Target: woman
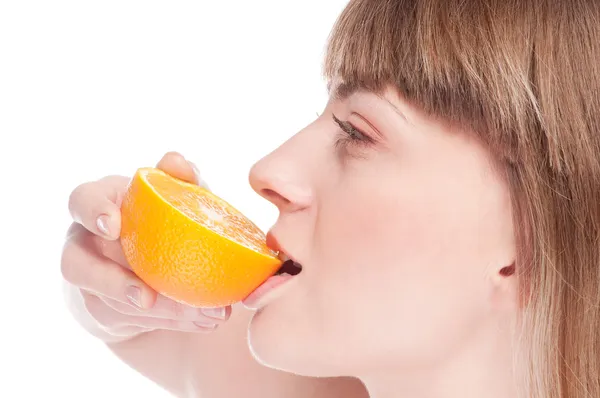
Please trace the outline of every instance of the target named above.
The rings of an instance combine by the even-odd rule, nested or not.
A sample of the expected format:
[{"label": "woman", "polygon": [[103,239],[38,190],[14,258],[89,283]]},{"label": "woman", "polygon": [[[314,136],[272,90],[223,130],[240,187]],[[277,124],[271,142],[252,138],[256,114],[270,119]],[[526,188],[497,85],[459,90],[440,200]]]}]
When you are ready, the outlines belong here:
[{"label": "woman", "polygon": [[[113,177],[79,186],[69,202],[75,219],[63,256],[62,273],[83,304],[72,301],[75,314],[84,306],[92,317],[76,316],[127,362],[177,395],[288,397],[393,397],[500,397],[579,398],[600,396],[600,134],[600,4],[597,0],[557,1],[443,0],[352,0],[335,25],[324,61],[332,98],[316,120],[254,166],[250,178],[253,189],[277,206],[281,214],[268,240],[303,266],[300,274],[267,295],[253,294],[244,303],[252,309],[215,309],[204,313],[161,298],[126,269],[117,240],[119,228],[118,202],[128,179]],[[196,182],[192,167],[178,154],[168,154],[158,166],[175,175]],[[200,335],[186,332],[214,330],[219,325],[217,332]]]}]

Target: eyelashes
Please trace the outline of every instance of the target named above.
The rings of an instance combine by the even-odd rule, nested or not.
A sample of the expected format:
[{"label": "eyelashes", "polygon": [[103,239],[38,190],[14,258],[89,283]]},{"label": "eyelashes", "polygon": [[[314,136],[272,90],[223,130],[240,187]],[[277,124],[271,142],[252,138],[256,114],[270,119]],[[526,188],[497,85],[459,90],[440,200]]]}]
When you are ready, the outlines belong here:
[{"label": "eyelashes", "polygon": [[334,115],[332,115],[334,122],[338,125],[341,130],[342,134],[336,139],[335,145],[336,149],[347,152],[351,145],[356,146],[363,147],[371,145],[374,143],[373,139],[355,127],[349,122],[340,120]]},{"label": "eyelashes", "polygon": [[348,135],[350,139],[355,140],[363,141],[367,140],[367,136],[357,129],[351,124],[348,122],[339,120],[335,115],[332,115],[334,120],[344,132]]}]

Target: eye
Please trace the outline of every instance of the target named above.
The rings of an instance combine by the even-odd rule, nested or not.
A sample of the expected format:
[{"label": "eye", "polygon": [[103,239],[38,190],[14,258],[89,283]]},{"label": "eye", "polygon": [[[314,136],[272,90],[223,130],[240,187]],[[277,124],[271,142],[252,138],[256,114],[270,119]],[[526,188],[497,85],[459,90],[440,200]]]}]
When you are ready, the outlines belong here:
[{"label": "eye", "polygon": [[372,139],[368,136],[356,128],[350,123],[346,121],[342,121],[332,114],[334,120],[338,125],[342,131],[346,133],[346,137],[345,138],[351,141],[366,143],[372,143]]}]

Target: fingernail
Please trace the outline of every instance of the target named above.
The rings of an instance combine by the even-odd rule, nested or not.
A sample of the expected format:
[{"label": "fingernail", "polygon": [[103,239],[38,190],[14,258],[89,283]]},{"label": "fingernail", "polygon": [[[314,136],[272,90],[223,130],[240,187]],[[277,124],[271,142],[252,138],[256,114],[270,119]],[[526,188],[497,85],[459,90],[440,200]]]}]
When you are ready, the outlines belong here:
[{"label": "fingernail", "polygon": [[126,288],[126,296],[129,301],[135,306],[138,308],[142,308],[141,301],[141,292],[139,288],[135,286],[130,286]]},{"label": "fingernail", "polygon": [[216,324],[202,321],[197,321],[192,323],[195,323],[193,324],[201,328],[215,329],[217,326]]},{"label": "fingernail", "polygon": [[205,316],[213,318],[222,320],[225,319],[226,315],[226,309],[222,307],[220,308],[210,308],[202,309],[201,311]]},{"label": "fingernail", "polygon": [[102,215],[97,218],[96,223],[98,229],[105,235],[110,235],[110,232],[108,226],[109,217],[106,215]]}]

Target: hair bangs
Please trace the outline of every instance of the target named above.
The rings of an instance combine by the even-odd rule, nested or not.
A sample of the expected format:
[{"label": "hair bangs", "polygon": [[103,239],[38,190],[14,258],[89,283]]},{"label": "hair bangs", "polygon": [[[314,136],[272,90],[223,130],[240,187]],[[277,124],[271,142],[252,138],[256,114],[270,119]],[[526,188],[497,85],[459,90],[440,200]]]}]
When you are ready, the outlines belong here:
[{"label": "hair bangs", "polygon": [[[330,85],[334,81],[343,81],[346,86],[379,92],[389,85],[395,88],[402,97],[425,113],[459,125],[477,133],[503,157],[512,160],[516,158],[518,148],[532,139],[522,132],[531,131],[532,123],[538,123],[538,108],[529,77],[533,59],[531,32],[522,14],[528,11],[517,2],[509,1],[490,2],[446,0],[352,0],[338,18],[329,38],[325,56],[323,74]],[[503,27],[508,23],[512,24],[510,30]]]}]

